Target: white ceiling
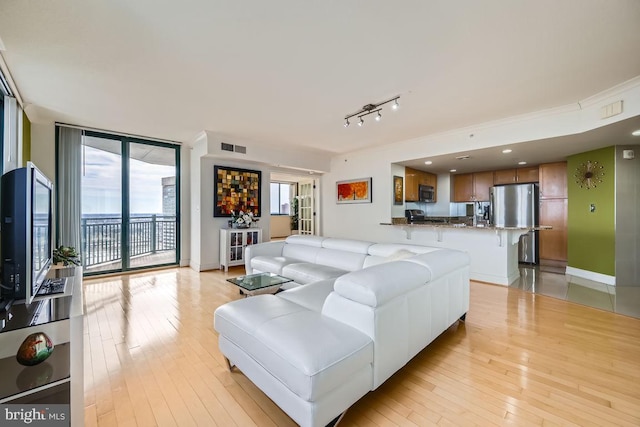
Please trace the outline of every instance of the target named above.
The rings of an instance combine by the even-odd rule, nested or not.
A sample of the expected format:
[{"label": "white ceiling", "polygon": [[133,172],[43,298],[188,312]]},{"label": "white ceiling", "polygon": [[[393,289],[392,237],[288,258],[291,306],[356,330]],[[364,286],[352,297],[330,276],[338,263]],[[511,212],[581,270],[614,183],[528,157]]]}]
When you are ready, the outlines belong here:
[{"label": "white ceiling", "polygon": [[[258,1],[191,0],[170,2],[151,0],[35,0],[0,2],[0,37],[5,48],[1,53],[26,104],[29,116],[33,121],[50,120],[189,143],[200,131],[207,130],[261,143],[314,147],[337,154],[409,139],[574,103],[640,75],[640,0],[469,0],[339,1],[305,2],[290,0]],[[366,118],[365,127],[342,127],[344,117],[366,104],[379,102],[400,94],[401,107],[396,113],[385,109],[380,124]]]}]

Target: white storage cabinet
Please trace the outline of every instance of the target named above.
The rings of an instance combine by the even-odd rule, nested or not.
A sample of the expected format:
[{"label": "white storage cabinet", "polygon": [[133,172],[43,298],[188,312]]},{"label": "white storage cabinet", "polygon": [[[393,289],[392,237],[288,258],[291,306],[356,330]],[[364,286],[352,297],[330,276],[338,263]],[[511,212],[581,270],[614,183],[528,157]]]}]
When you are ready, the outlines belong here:
[{"label": "white storage cabinet", "polygon": [[249,245],[260,243],[262,242],[262,230],[258,228],[249,228],[245,229],[221,229],[220,242],[220,269],[228,271],[229,266],[244,265],[244,248]]}]

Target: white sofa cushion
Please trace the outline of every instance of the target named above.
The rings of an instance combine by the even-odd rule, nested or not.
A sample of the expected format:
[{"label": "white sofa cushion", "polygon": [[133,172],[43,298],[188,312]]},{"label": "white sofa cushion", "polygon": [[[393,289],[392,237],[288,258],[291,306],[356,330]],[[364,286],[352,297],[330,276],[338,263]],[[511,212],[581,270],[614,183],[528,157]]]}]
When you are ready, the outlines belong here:
[{"label": "white sofa cushion", "polygon": [[234,344],[241,348],[294,393],[304,400],[313,401],[339,387],[351,376],[364,369],[369,369],[373,361],[373,343],[367,335],[349,326],[274,295],[262,295],[232,302],[219,307],[215,312],[214,321],[216,330]]},{"label": "white sofa cushion", "polygon": [[291,235],[286,238],[285,241],[288,244],[294,244],[314,247],[318,247],[318,248],[322,247],[322,243],[326,238],[326,237],[311,235]]},{"label": "white sofa cushion", "polygon": [[251,268],[257,270],[261,272],[269,272],[281,275],[283,267],[289,264],[302,262],[301,260],[292,258],[288,258],[281,256],[257,256],[251,259]]},{"label": "white sofa cushion", "polygon": [[320,280],[335,278],[347,273],[348,271],[337,268],[319,264],[309,263],[293,263],[283,267],[282,272],[282,276],[292,279],[293,281],[304,285]]},{"label": "white sofa cushion", "polygon": [[321,312],[325,299],[333,290],[335,279],[327,279],[308,284],[309,285],[301,286],[277,294],[277,296],[293,302],[316,312]]},{"label": "white sofa cushion", "polygon": [[367,256],[366,254],[350,252],[340,250],[328,249],[324,248],[318,252],[315,263],[333,267],[343,270],[346,272],[358,270],[363,268],[364,261]]},{"label": "white sofa cushion", "polygon": [[364,241],[348,239],[332,238],[327,238],[322,241],[322,248],[333,249],[350,252],[363,254],[367,254],[370,246],[375,244],[372,242]]}]

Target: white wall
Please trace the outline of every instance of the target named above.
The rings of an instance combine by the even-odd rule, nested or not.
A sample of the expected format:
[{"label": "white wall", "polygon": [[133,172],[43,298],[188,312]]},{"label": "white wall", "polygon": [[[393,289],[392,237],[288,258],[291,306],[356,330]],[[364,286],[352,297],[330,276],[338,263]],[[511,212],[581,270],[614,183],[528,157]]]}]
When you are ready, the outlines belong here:
[{"label": "white wall", "polygon": [[270,215],[270,238],[279,237],[285,237],[291,235],[291,223],[290,216],[286,215]]},{"label": "white wall", "polygon": [[[406,241],[405,234],[392,227],[378,224],[390,222],[390,216],[397,216],[398,210],[392,203],[392,175],[399,175],[396,165],[391,164],[423,157],[429,157],[453,152],[491,147],[579,133],[639,115],[640,111],[640,79],[635,79],[596,96],[572,105],[518,117],[493,122],[451,132],[414,139],[372,149],[336,156],[332,158],[329,172],[321,176],[323,205],[321,218],[324,235],[379,241]],[[354,179],[372,176],[373,199],[371,204],[336,204],[336,181]],[[600,107],[621,99],[624,103],[624,113],[601,121]],[[444,195],[449,193],[449,181],[438,175],[438,204],[444,201]],[[448,206],[442,205],[442,215],[449,215]],[[473,138],[468,137],[470,133],[474,134]]]}]

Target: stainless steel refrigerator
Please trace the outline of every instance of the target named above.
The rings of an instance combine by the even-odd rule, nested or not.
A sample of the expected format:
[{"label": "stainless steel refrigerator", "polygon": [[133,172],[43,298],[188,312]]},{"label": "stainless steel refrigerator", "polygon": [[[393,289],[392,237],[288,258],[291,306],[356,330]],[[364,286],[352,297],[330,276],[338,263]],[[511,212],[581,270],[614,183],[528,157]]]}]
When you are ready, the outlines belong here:
[{"label": "stainless steel refrigerator", "polygon": [[[511,185],[495,186],[490,189],[490,221],[492,225],[507,227],[527,227],[539,225],[539,190],[537,184],[517,184]],[[519,262],[534,264],[538,264],[538,231],[532,231],[521,236],[519,242]]]}]

